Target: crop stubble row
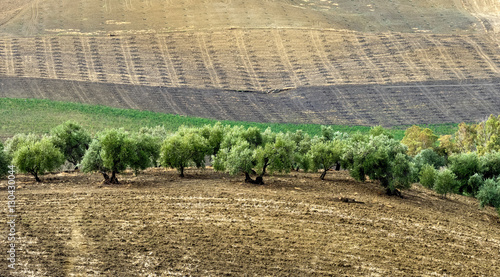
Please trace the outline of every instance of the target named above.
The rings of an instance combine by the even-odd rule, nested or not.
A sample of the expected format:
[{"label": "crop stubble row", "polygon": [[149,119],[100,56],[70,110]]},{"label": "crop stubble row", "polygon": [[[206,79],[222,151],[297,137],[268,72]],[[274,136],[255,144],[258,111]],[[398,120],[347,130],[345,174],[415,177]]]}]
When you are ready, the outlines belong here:
[{"label": "crop stubble row", "polygon": [[232,30],[227,32],[155,34],[105,37],[67,36],[23,38],[0,38],[0,54],[3,58],[0,64],[0,75],[7,76],[46,78],[154,86],[212,88],[259,91],[292,87],[351,84],[384,84],[410,82],[485,79],[500,77],[500,53],[498,43],[485,36],[466,36],[395,34],[378,34],[372,35],[344,32],[300,30]]}]

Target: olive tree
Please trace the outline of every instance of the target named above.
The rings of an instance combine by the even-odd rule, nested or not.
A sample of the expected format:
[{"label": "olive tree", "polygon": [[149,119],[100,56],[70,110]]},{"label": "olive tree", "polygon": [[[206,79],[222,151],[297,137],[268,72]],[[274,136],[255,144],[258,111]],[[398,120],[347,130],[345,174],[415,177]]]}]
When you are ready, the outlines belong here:
[{"label": "olive tree", "polygon": [[39,176],[49,171],[55,170],[64,163],[64,155],[54,145],[49,137],[45,137],[40,140],[36,141],[27,140],[16,145],[16,149],[13,155],[13,163],[20,172],[28,173],[34,176],[37,182],[41,182]]},{"label": "olive tree", "polygon": [[[262,133],[259,129],[253,127],[246,129],[242,127],[234,127],[226,134],[221,146],[221,148],[214,160],[214,169],[221,171],[225,171],[231,174],[241,173],[245,174],[245,182],[260,184],[264,184],[263,177],[267,172],[289,172],[294,164],[293,162],[295,143],[286,135],[282,133],[275,134],[268,130]],[[254,173],[258,175],[254,181],[250,175]]]},{"label": "olive tree", "polygon": [[77,167],[81,161],[85,153],[88,148],[91,141],[91,137],[89,133],[79,125],[77,123],[70,121],[69,121],[57,126],[50,131],[51,135],[52,141],[57,148],[62,152],[66,160],[71,163]]},{"label": "olive tree", "polygon": [[[118,184],[119,182],[116,175],[126,169],[130,164],[134,156],[134,143],[130,136],[130,134],[122,129],[110,129],[98,134],[97,138],[93,140],[82,161],[82,172],[90,172],[97,171],[101,173],[105,179],[105,183]],[[111,172],[111,177],[107,174]]]},{"label": "olive tree", "polygon": [[293,165],[293,151],[295,148],[295,143],[282,133],[276,134],[269,134],[265,136],[266,140],[265,144],[256,148],[254,156],[256,160],[256,172],[259,174],[256,179],[256,183],[260,184],[264,184],[263,177],[269,170],[270,173],[279,172],[290,172]]},{"label": "olive tree", "polygon": [[458,184],[459,184],[456,179],[456,176],[450,169],[446,168],[442,168],[442,169],[438,171],[435,182],[434,186],[434,190],[439,194],[443,195],[444,198],[449,193],[456,193]]},{"label": "olive tree", "polygon": [[471,195],[475,195],[477,193],[478,187],[471,187],[467,184],[470,177],[477,173],[480,173],[480,166],[479,159],[476,152],[472,152],[470,153],[462,153],[451,155],[448,160],[448,168],[453,172],[456,177],[458,184],[458,193]]},{"label": "olive tree", "polygon": [[337,165],[341,162],[344,152],[345,146],[343,142],[339,140],[335,140],[327,141],[316,140],[312,144],[308,153],[312,170],[322,169],[323,171],[320,177],[321,180],[324,180],[328,170],[333,167]]},{"label": "olive tree", "polygon": [[482,208],[484,208],[484,206],[492,206],[496,208],[499,216],[500,216],[500,183],[497,178],[497,180],[491,179],[487,179],[481,187],[477,195],[477,199],[479,200],[480,206]]},{"label": "olive tree", "polygon": [[6,176],[9,170],[10,160],[10,159],[6,152],[4,150],[4,146],[2,142],[0,140],[0,177]]},{"label": "olive tree", "polygon": [[179,171],[180,177],[185,177],[184,172],[185,168],[193,164],[199,167],[203,167],[205,164],[205,157],[210,151],[207,140],[195,129],[181,128],[173,135],[165,139],[161,147],[161,153],[160,162],[164,167],[175,168]]},{"label": "olive tree", "polygon": [[12,159],[16,150],[26,143],[34,143],[42,139],[38,136],[32,133],[28,134],[24,134],[20,133],[22,134],[17,134],[13,136],[13,137],[6,140],[5,146],[4,150],[10,159]]},{"label": "olive tree", "polygon": [[92,140],[83,158],[82,157],[81,168],[82,172],[87,172],[85,173],[93,172],[97,172],[103,174],[104,182],[108,184],[112,182],[111,181],[109,175],[110,170],[104,166],[103,159],[102,161],[101,154],[102,146],[100,141],[97,138]]},{"label": "olive tree", "polygon": [[139,170],[143,170],[152,166],[156,166],[158,160],[160,156],[160,152],[161,142],[159,138],[148,134],[143,133],[134,134],[131,138],[132,140],[130,147],[132,148],[130,150],[132,155],[130,158],[129,165],[134,171],[135,175],[138,175]]},{"label": "olive tree", "polygon": [[305,134],[302,130],[298,130],[294,133],[287,133],[287,136],[295,143],[294,156],[294,162],[293,169],[297,171],[301,169],[307,172],[310,168],[310,160],[307,154],[310,150],[312,143],[311,137],[306,133]]},{"label": "olive tree", "polygon": [[407,148],[399,142],[384,135],[374,136],[369,137],[361,135],[355,135],[348,142],[343,159],[346,166],[349,170],[352,177],[360,181],[365,181],[367,175],[372,180],[379,180],[381,185],[385,188],[388,195],[400,195],[400,189],[408,189],[411,185],[411,181],[412,171],[409,158],[406,154]]}]

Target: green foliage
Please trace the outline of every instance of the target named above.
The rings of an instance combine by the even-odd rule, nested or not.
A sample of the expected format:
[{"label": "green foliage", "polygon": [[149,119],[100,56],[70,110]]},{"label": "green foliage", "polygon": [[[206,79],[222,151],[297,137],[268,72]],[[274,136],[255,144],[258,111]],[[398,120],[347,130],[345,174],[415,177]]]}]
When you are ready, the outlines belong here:
[{"label": "green foliage", "polygon": [[302,169],[308,172],[311,167],[309,158],[307,154],[311,148],[312,142],[311,137],[306,133],[300,130],[295,131],[297,132],[292,133],[288,132],[287,135],[295,144],[294,157],[293,156],[294,163],[293,167],[297,170]]},{"label": "green foliage", "polygon": [[216,155],[219,151],[221,147],[222,142],[226,133],[229,128],[230,127],[226,125],[222,125],[219,121],[215,125],[211,126],[212,125],[207,125],[203,126],[200,130],[201,135],[207,140],[208,147],[210,148],[210,154],[212,155]]},{"label": "green foliage", "polygon": [[500,176],[500,152],[494,151],[490,152],[489,152],[484,155],[479,157],[479,168],[485,179],[493,178],[499,176]]},{"label": "green foliage", "polygon": [[[214,169],[221,171],[225,171],[231,174],[244,173],[246,182],[263,184],[263,177],[267,171],[272,172],[289,172],[294,164],[294,151],[296,148],[296,144],[289,136],[282,133],[273,133],[267,130],[262,134],[259,129],[253,128],[233,127],[227,134],[221,144],[221,149],[214,160]],[[256,180],[251,179],[251,174],[254,170],[259,175]]]},{"label": "green foliage", "polygon": [[104,167],[109,168],[113,174],[112,179],[112,183],[114,182],[113,179],[114,175],[121,172],[126,169],[130,162],[134,154],[133,151],[133,141],[130,137],[130,134],[122,129],[112,129],[104,132],[99,136],[102,148],[101,151],[101,156],[103,163]]},{"label": "green foliage", "polygon": [[420,172],[423,166],[427,164],[431,165],[436,169],[441,168],[439,167],[445,166],[446,162],[445,158],[436,153],[433,149],[425,149],[421,151],[414,157],[414,159],[413,160],[417,171]]},{"label": "green foliage", "polygon": [[467,183],[471,190],[477,192],[484,183],[484,179],[482,175],[477,173],[470,177]]},{"label": "green foliage", "polygon": [[8,167],[10,164],[10,159],[6,152],[4,150],[4,146],[2,142],[0,140],[0,178],[8,174],[9,169]]},{"label": "green foliage", "polygon": [[475,195],[477,192],[477,188],[473,188],[468,185],[468,181],[470,177],[479,172],[480,172],[479,161],[477,154],[474,152],[469,153],[465,153],[455,154],[449,157],[448,162],[448,168],[454,173],[459,184],[458,192],[462,194]]},{"label": "green foliage", "polygon": [[476,145],[475,141],[477,136],[477,128],[473,125],[469,125],[463,122],[458,125],[458,129],[454,135],[454,143],[452,148],[458,153],[467,153],[472,152],[476,150]]},{"label": "green foliage", "polygon": [[289,172],[293,165],[293,151],[295,148],[295,143],[284,134],[282,132],[277,134],[266,134],[264,136],[266,143],[260,146],[255,149],[256,171],[261,179],[265,175],[268,170],[270,173],[279,172]]},{"label": "green foliage", "polygon": [[499,212],[499,217],[500,215],[500,182],[496,180],[492,179],[489,179],[485,180],[484,184],[480,189],[477,195],[477,199],[479,200],[480,207],[484,209],[484,206],[491,206],[496,207]]},{"label": "green foliage", "polygon": [[76,166],[80,163],[85,153],[88,148],[91,141],[91,137],[89,133],[78,124],[71,121],[66,122],[57,126],[51,130],[52,140],[54,144],[64,155],[66,160],[70,162]]},{"label": "green foliage", "polygon": [[162,165],[166,167],[175,168],[179,171],[181,177],[184,177],[184,169],[192,164],[196,165],[198,167],[204,167],[205,158],[210,152],[210,148],[207,141],[200,133],[198,129],[190,128],[180,128],[177,133],[165,139],[161,147],[161,155],[160,160]]},{"label": "green foliage", "polygon": [[[136,145],[130,134],[122,129],[110,129],[98,134],[96,139],[92,141],[82,160],[81,166],[83,172],[90,172],[97,171],[101,173],[105,179],[105,183],[110,183],[114,184],[119,183],[116,175],[124,170],[137,158]],[[107,176],[110,171],[112,173],[111,177]]]},{"label": "green foliage", "polygon": [[139,129],[138,133],[141,134],[146,134],[150,135],[155,138],[165,138],[170,135],[169,131],[167,130],[165,126],[161,125],[162,126],[159,125],[152,127],[143,127]]},{"label": "green foliage", "polygon": [[107,172],[110,172],[110,170],[104,166],[103,161],[101,157],[101,152],[102,146],[100,140],[96,139],[93,139],[90,144],[82,160],[81,165],[81,171],[87,173],[94,172],[98,172],[103,174],[106,180],[108,180],[107,176]]},{"label": "green foliage", "polygon": [[478,154],[480,156],[492,151],[500,151],[500,116],[496,117],[491,114],[488,119],[476,125],[476,141],[475,139]]},{"label": "green foliage", "polygon": [[323,180],[328,170],[334,166],[342,161],[342,157],[344,154],[345,144],[341,141],[337,140],[333,140],[327,141],[315,140],[312,144],[308,154],[307,154],[310,160],[311,169],[316,171],[319,169],[323,169],[323,172],[320,177],[322,181]]},{"label": "green foliage", "polygon": [[432,165],[428,164],[424,164],[421,170],[420,171],[419,177],[419,181],[423,186],[428,188],[431,189],[434,187],[435,182],[437,173],[435,168]]},{"label": "green foliage", "polygon": [[368,134],[371,136],[378,136],[383,135],[387,136],[387,137],[392,139],[394,138],[390,131],[379,125],[371,128]]},{"label": "green foliage", "polygon": [[214,169],[220,171],[225,171],[233,175],[240,173],[245,173],[249,179],[250,174],[256,163],[254,157],[254,150],[246,140],[242,139],[237,139],[231,147],[224,148],[220,150],[218,154],[214,160]]},{"label": "green foliage", "polygon": [[406,130],[404,138],[401,141],[401,143],[407,146],[409,155],[414,156],[424,149],[432,148],[435,142],[437,141],[438,137],[434,134],[432,130],[428,128],[422,128],[418,126],[414,125]]},{"label": "green foliage", "polygon": [[147,168],[152,166],[156,166],[159,159],[160,155],[161,140],[157,137],[147,134],[134,134],[132,137],[131,151],[132,155],[130,158],[129,165],[135,172],[136,175],[139,170],[143,170]]},{"label": "green foliage", "polygon": [[408,189],[411,187],[412,179],[412,170],[410,162],[410,157],[403,153],[397,153],[394,160],[391,163],[391,170],[389,173],[391,179],[389,182],[389,189],[392,193],[397,190]]},{"label": "green foliage", "polygon": [[36,141],[27,140],[23,143],[17,144],[16,149],[13,155],[13,163],[20,172],[32,174],[37,182],[40,182],[39,175],[46,173],[47,171],[51,171],[56,169],[62,165],[64,161],[64,155],[55,147],[50,138],[46,138]]},{"label": "green foliage", "polygon": [[[366,175],[373,180],[379,180],[382,186],[387,189],[388,194],[397,193],[395,189],[402,188],[406,188],[410,186],[411,176],[411,168],[409,158],[397,154],[405,154],[407,150],[406,146],[393,139],[391,139],[384,135],[374,137],[358,136],[353,136],[347,144],[346,150],[343,159],[346,166],[350,171],[351,176],[357,180],[362,181],[366,181]],[[397,164],[398,161],[403,164]]]},{"label": "green foliage", "polygon": [[7,139],[5,147],[5,151],[8,156],[12,159],[14,155],[18,148],[20,148],[23,144],[28,143],[34,143],[40,140],[40,137],[32,133],[28,134],[17,134],[15,135],[11,138]]},{"label": "green foliage", "polygon": [[439,170],[437,174],[434,189],[438,194],[444,195],[445,198],[448,193],[456,193],[459,185],[456,179],[456,176],[450,169],[444,168],[440,170]]}]

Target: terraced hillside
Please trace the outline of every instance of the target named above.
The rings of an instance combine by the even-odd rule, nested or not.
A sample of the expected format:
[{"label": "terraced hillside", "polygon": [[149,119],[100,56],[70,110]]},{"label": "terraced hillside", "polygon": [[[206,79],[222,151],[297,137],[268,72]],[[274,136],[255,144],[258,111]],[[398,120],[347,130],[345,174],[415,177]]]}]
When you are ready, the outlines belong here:
[{"label": "terraced hillside", "polygon": [[497,25],[500,14],[500,2],[478,1],[337,1],[295,0],[257,1],[215,0],[157,1],[153,0],[61,1],[48,0],[18,1],[11,0],[1,4],[0,35],[0,97],[31,97],[99,104],[221,119],[329,124],[390,125],[471,121],[478,120],[492,113],[500,114],[500,40],[497,35]]}]

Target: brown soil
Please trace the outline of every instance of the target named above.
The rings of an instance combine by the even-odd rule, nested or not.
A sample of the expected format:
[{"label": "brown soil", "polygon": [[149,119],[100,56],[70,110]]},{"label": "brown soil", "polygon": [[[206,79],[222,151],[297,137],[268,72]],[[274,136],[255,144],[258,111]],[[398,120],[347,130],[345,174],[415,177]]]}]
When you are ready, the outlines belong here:
[{"label": "brown soil", "polygon": [[[50,174],[43,177],[44,183],[35,184],[31,177],[18,174],[17,205],[18,264],[16,271],[7,271],[5,263],[0,269],[0,276],[175,276],[180,275],[207,276],[236,275],[273,276],[278,275],[341,276],[493,276],[500,271],[500,222],[493,208],[479,210],[476,199],[455,195],[444,199],[417,184],[403,194],[404,199],[385,196],[377,183],[361,183],[353,181],[346,172],[328,172],[325,181],[319,181],[319,174],[292,173],[267,177],[265,186],[242,184],[242,176],[233,177],[207,169],[203,170],[187,170],[185,179],[180,179],[174,170],[151,169],[136,177],[130,172],[120,175],[121,185],[102,186],[100,176],[75,173]],[[2,238],[0,253],[7,253],[6,239]],[[341,196],[365,203],[340,202]],[[6,198],[5,181],[1,181],[2,199]],[[6,218],[6,209],[2,207],[2,217]]]},{"label": "brown soil", "polygon": [[169,0],[6,0],[0,2],[0,97],[28,97],[106,105],[228,120],[355,125],[397,125],[479,121],[490,114],[500,114],[498,79],[500,75],[500,57],[498,31],[500,5],[488,0],[445,1],[441,0],[376,0],[368,2],[347,0],[332,1],[326,0]]}]

